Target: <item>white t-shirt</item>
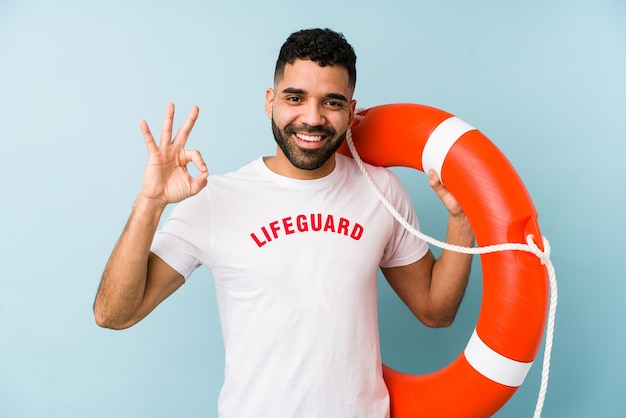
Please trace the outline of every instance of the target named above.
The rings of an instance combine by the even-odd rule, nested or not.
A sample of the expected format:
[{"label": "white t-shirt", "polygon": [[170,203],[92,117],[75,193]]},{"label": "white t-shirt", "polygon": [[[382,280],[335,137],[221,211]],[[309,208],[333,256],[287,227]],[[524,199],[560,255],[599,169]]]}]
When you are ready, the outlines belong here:
[{"label": "white t-shirt", "polygon": [[[336,155],[337,167],[326,177],[314,180],[297,180],[274,174],[260,158],[233,173],[209,178],[208,186],[197,195],[178,204],[154,240],[151,250],[186,278],[202,263],[213,271],[225,350],[225,379],[218,405],[220,418],[290,417],[335,418],[380,418],[389,416],[388,392],[382,377],[377,314],[377,271],[379,266],[388,267],[403,266],[419,260],[428,250],[427,244],[416,238],[397,223],[379,201],[351,158]],[[407,220],[418,226],[410,200],[396,176],[384,168],[368,166],[368,171],[380,189]]]}]

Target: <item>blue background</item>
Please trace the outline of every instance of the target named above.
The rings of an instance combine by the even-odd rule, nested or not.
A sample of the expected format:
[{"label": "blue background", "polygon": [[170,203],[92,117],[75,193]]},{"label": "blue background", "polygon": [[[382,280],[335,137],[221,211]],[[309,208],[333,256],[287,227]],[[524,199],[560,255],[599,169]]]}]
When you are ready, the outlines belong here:
[{"label": "blue background", "polygon": [[[91,307],[103,266],[123,227],[140,184],[147,154],[136,121],[145,117],[158,132],[166,102],[177,103],[179,123],[194,103],[202,112],[188,146],[200,149],[213,174],[225,173],[275,148],[264,111],[264,90],[272,84],[273,67],[279,46],[292,31],[309,27],[328,27],[343,32],[357,50],[359,77],[355,96],[361,107],[397,102],[418,102],[445,109],[483,131],[505,153],[521,175],[538,209],[543,232],[552,245],[560,293],[549,390],[544,410],[544,417],[626,417],[626,332],[623,208],[626,204],[626,1],[358,1],[141,1],[3,0],[0,4],[0,229],[0,417],[212,417],[223,375],[223,352],[210,272],[204,267],[181,289],[138,326],[122,332],[99,329],[93,321]],[[380,286],[380,317],[384,362],[407,372],[426,373],[445,366],[463,351],[476,321],[481,299],[481,268],[477,261],[457,323],[447,330],[428,330],[416,321],[383,281]],[[447,215],[427,185],[426,176],[414,170],[397,169],[415,202],[425,233],[442,239]],[[531,417],[539,388],[542,352],[523,385],[497,417]]]}]

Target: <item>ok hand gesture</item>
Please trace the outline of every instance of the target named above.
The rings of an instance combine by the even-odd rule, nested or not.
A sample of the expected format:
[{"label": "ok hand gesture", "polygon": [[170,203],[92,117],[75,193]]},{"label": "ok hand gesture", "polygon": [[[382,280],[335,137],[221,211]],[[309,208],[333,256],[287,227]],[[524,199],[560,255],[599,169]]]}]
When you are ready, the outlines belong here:
[{"label": "ok hand gesture", "polygon": [[[165,205],[178,202],[196,194],[206,186],[208,177],[208,170],[198,150],[184,150],[186,142],[199,114],[199,108],[195,105],[191,110],[187,118],[174,137],[172,139],[172,130],[174,115],[174,104],[167,104],[159,145],[157,145],[151,132],[145,120],[141,120],[139,124],[145,141],[149,157],[144,176],[141,193],[143,197],[151,200],[159,204]],[[201,173],[195,178],[191,177],[187,169],[187,165],[192,162]]]}]

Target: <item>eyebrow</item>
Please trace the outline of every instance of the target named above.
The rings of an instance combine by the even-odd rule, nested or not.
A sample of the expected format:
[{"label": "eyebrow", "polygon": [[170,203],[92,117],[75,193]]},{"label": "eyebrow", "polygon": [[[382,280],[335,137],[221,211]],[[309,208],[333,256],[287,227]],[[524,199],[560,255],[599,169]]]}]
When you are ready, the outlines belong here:
[{"label": "eyebrow", "polygon": [[[284,94],[291,94],[304,95],[307,93],[305,90],[293,87],[288,87],[282,90],[283,95]],[[339,93],[329,93],[325,95],[326,98],[338,100],[346,102],[350,102],[349,101],[346,96],[343,95]]]}]

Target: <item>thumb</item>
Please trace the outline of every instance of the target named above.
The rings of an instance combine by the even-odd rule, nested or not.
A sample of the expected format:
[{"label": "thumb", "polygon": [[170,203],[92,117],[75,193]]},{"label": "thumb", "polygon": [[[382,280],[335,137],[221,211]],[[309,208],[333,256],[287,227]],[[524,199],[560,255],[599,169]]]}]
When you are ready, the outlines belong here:
[{"label": "thumb", "polygon": [[192,196],[200,192],[208,183],[208,178],[209,174],[207,170],[204,172],[200,173],[197,177],[192,180],[190,187],[190,193]]},{"label": "thumb", "polygon": [[430,186],[439,196],[440,192],[445,191],[445,188],[441,182],[441,181],[437,173],[434,169],[430,169],[429,171],[428,169],[429,183]]}]

